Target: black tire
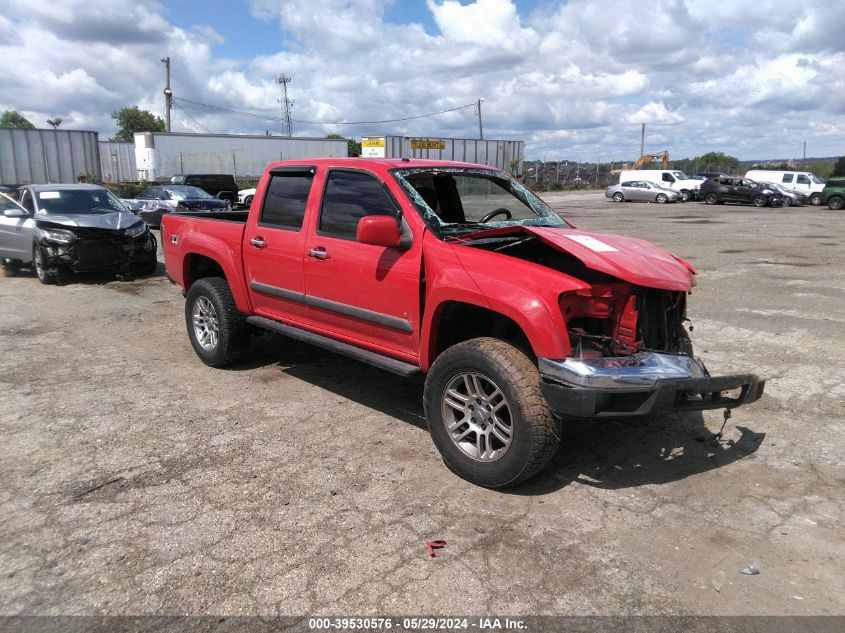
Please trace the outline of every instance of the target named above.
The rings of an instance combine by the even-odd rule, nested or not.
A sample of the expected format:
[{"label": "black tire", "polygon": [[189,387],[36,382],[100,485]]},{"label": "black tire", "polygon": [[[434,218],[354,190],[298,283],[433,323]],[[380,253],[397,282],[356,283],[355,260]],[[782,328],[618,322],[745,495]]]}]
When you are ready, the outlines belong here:
[{"label": "black tire", "polygon": [[32,264],[40,283],[47,285],[51,285],[56,283],[56,275],[52,273],[47,272],[44,267],[44,261],[42,249],[36,245],[33,248],[33,260]]},{"label": "black tire", "polygon": [[658,203],[663,204],[667,202],[668,202],[668,197],[664,194],[661,193],[656,196],[655,201]]},{"label": "black tire", "polygon": [[788,207],[792,206],[792,198],[788,196],[784,195],[783,197],[782,195],[782,206],[784,207]]},{"label": "black tire", "polygon": [[679,191],[681,198],[682,202],[688,202],[691,198],[691,194],[689,190],[683,189]]},{"label": "black tire", "polygon": [[19,273],[22,263],[20,260],[2,260],[2,268],[5,276],[10,277],[16,276]]},{"label": "black tire", "polygon": [[761,195],[755,195],[752,200],[752,204],[756,207],[765,207],[767,204],[767,200],[765,196]]},{"label": "black tire", "polygon": [[250,208],[252,203],[253,197],[254,196],[247,196],[244,201],[244,205],[246,208]]},{"label": "black tire", "polygon": [[624,195],[620,192],[615,192],[613,195],[612,199],[616,202],[623,202],[624,200]]},{"label": "black tire", "polygon": [[816,206],[817,206],[821,205],[822,201],[822,197],[820,193],[813,193],[809,198],[811,205]]},{"label": "black tire", "polygon": [[719,198],[717,194],[713,192],[709,192],[704,196],[704,200],[706,204],[711,205],[717,204],[719,202]]},{"label": "black tire", "polygon": [[828,200],[828,205],[829,209],[834,210],[841,210],[845,205],[845,198],[838,196],[831,196]]},{"label": "black tire", "polygon": [[[454,345],[438,356],[426,378],[424,393],[424,408],[430,434],[446,465],[459,476],[475,484],[490,488],[514,486],[528,480],[542,470],[553,457],[559,446],[559,427],[540,391],[540,376],[536,367],[524,353],[509,343],[493,338],[477,338]],[[478,376],[494,388],[498,388],[507,406],[499,418],[509,417],[510,444],[501,456],[492,461],[482,461],[472,457],[453,440],[444,417],[444,399],[448,386],[468,373]],[[469,429],[468,420],[453,430]],[[484,444],[489,447],[494,443],[489,434]],[[474,414],[465,413],[464,421],[471,415],[478,415],[479,407]],[[480,434],[475,433],[476,443]]]},{"label": "black tire", "polygon": [[[223,367],[233,364],[245,354],[249,346],[250,332],[244,315],[238,311],[227,280],[217,277],[202,278],[194,283],[187,294],[185,306],[185,317],[190,341],[198,357],[207,365],[214,367]],[[209,341],[202,343],[194,325],[194,309],[209,304],[214,309],[212,318],[216,319],[217,337],[213,345]]]}]

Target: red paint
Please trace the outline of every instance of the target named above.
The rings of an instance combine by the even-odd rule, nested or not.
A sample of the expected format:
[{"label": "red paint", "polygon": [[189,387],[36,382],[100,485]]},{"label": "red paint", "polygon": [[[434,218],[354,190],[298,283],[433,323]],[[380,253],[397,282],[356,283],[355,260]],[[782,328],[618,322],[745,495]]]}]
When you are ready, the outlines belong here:
[{"label": "red paint", "polygon": [[[202,256],[217,262],[228,281],[241,312],[266,316],[419,365],[426,372],[433,361],[440,316],[448,302],[462,302],[498,312],[514,321],[522,329],[536,355],[560,360],[571,353],[566,321],[577,316],[601,318],[619,314],[613,335],[628,345],[635,337],[637,315],[631,295],[633,285],[684,292],[691,289],[694,270],[689,264],[643,240],[570,229],[523,226],[520,230],[536,236],[548,245],[576,257],[588,267],[620,281],[592,286],[584,281],[546,267],[499,253],[437,239],[427,228],[400,185],[391,177],[390,170],[417,167],[486,167],[450,162],[421,160],[417,160],[311,159],[270,164],[260,181],[246,223],[214,221],[178,215],[165,215],[167,237],[177,236],[178,244],[168,239],[164,245],[167,272],[185,291],[191,286],[191,257]],[[359,227],[359,236],[372,243],[321,235],[317,227],[326,175],[331,167],[365,171],[383,182],[399,205],[412,235],[409,248],[374,244],[395,244],[396,233],[384,217],[369,217]],[[301,231],[262,227],[258,221],[272,168],[310,165],[316,169]],[[410,332],[363,319],[251,290],[250,280],[306,295],[353,306],[408,324]],[[514,228],[498,228],[485,232],[490,235],[512,232]],[[263,249],[249,243],[256,238],[264,240]],[[325,254],[323,259],[309,255],[314,248]]]}]

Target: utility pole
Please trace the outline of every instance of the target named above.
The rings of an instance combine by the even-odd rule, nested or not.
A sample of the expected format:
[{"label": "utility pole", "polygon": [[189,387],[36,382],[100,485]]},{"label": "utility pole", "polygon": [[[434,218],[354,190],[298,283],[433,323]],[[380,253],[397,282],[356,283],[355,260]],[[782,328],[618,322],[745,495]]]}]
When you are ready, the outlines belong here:
[{"label": "utility pole", "polygon": [[646,123],[643,123],[641,129],[641,145],[640,156],[644,156],[644,140]]},{"label": "utility pole", "polygon": [[804,140],[803,145],[803,152],[802,167],[805,171],[806,169],[806,140]]},{"label": "utility pole", "polygon": [[482,116],[481,109],[481,103],[486,99],[482,97],[477,99],[476,106],[476,112],[478,117],[479,135],[479,140],[483,140]]},{"label": "utility pole", "polygon": [[287,84],[293,81],[291,77],[281,72],[276,79],[276,83],[280,85],[282,110],[283,123],[287,130],[287,136],[292,138],[292,126],[290,109],[294,102],[288,98]]},{"label": "utility pole", "polygon": [[166,70],[166,84],[163,92],[165,96],[165,120],[166,132],[171,132],[171,110],[172,104],[171,75],[170,56],[162,58],[160,61],[165,64]]}]

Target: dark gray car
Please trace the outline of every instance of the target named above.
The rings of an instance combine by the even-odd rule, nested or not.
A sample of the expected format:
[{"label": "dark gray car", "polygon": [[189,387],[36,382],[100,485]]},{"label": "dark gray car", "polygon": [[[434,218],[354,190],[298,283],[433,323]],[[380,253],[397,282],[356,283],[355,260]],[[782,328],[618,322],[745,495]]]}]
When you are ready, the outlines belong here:
[{"label": "dark gray car", "polygon": [[129,212],[119,199],[103,187],[85,184],[52,184],[48,185],[28,185],[19,188],[20,198],[19,206],[8,199],[0,223],[0,256],[6,269],[13,271],[23,265],[32,264],[41,283],[54,283],[63,273],[102,270],[113,270],[125,276],[136,274],[151,274],[157,268],[156,241],[145,222]]}]

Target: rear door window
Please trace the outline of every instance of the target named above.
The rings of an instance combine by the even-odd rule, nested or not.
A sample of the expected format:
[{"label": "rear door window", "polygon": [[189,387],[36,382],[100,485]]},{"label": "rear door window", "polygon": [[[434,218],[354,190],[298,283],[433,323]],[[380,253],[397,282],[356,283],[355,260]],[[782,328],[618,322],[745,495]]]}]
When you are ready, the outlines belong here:
[{"label": "rear door window", "polygon": [[259,221],[259,225],[288,230],[299,231],[303,224],[308,198],[313,182],[313,172],[309,169],[301,171],[289,171],[272,173],[263,202]]},{"label": "rear door window", "polygon": [[810,181],[809,177],[805,175],[801,174],[797,175],[797,184],[802,184],[809,185]]},{"label": "rear door window", "polygon": [[357,235],[357,226],[360,219],[369,216],[397,216],[397,206],[388,195],[383,184],[376,178],[366,173],[360,172],[333,170],[329,173],[321,210],[319,229],[319,234],[344,239],[355,240]]}]

